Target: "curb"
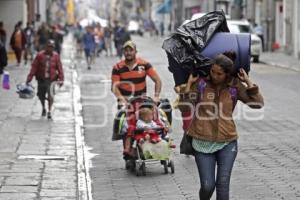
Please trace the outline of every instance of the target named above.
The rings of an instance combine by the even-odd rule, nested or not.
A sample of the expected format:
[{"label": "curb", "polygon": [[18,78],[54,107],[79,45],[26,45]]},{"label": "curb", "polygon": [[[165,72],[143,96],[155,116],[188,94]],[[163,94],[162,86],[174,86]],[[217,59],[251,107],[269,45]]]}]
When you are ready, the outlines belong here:
[{"label": "curb", "polygon": [[284,69],[297,72],[300,72],[300,68],[297,68],[284,65],[276,63],[265,61],[261,60],[260,63],[268,65],[275,67]]},{"label": "curb", "polygon": [[76,148],[77,160],[78,192],[78,200],[92,200],[91,185],[91,179],[89,173],[89,167],[88,165],[89,161],[87,155],[88,155],[88,151],[85,145],[84,139],[83,128],[82,130],[83,124],[83,119],[81,114],[82,112],[82,105],[80,102],[80,98],[81,94],[77,79],[78,76],[76,70],[73,70],[72,76],[73,92],[73,105],[75,120],[75,126]]}]

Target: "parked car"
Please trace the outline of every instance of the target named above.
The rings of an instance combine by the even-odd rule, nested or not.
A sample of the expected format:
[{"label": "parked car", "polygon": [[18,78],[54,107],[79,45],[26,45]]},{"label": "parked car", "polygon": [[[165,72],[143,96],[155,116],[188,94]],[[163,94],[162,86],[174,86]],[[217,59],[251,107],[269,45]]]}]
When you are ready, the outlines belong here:
[{"label": "parked car", "polygon": [[130,20],[128,24],[127,29],[131,34],[137,34],[141,36],[143,36],[143,32],[144,32],[142,28],[142,26],[140,26],[139,22],[134,20]]},{"label": "parked car", "polygon": [[253,57],[253,62],[259,62],[259,58],[262,52],[262,42],[260,38],[254,33],[252,28],[250,24],[247,20],[227,20],[228,27],[231,33],[250,33],[251,35],[251,57]]}]

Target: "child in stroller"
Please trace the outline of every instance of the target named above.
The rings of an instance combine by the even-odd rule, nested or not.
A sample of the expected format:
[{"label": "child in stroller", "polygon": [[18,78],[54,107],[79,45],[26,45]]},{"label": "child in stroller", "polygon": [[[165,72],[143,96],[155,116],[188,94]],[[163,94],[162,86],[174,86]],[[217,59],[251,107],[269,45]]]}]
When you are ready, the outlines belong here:
[{"label": "child in stroller", "polygon": [[162,122],[158,120],[156,122],[153,120],[154,116],[154,113],[153,108],[145,107],[141,106],[139,110],[138,111],[138,119],[136,123],[136,129],[133,136],[128,136],[128,133],[127,135],[125,143],[124,154],[132,155],[131,151],[132,139],[137,142],[137,143],[143,150],[143,147],[146,142],[154,144],[161,142],[165,142],[166,141],[161,138],[166,139],[166,135],[169,130],[169,128],[164,126]]},{"label": "child in stroller", "polygon": [[175,148],[175,145],[170,143],[168,133],[170,132],[170,128],[167,119],[162,119],[160,111],[158,107],[153,103],[152,99],[147,97],[146,99],[140,99],[137,101],[131,101],[129,106],[127,107],[126,116],[127,114],[126,126],[124,127],[127,131],[124,141],[124,157],[126,161],[134,162],[137,167],[137,175],[142,167],[142,174],[144,174],[145,168],[145,161],[155,161],[159,160],[165,167],[165,173],[167,173],[167,168],[172,166],[171,170],[174,172],[174,167],[173,160],[170,165],[171,148]]},{"label": "child in stroller", "polygon": [[[165,132],[169,132],[168,131],[168,127],[164,127],[162,124],[158,125],[153,119],[153,110],[149,108],[145,107],[139,109],[139,118],[137,121],[136,126],[137,130],[144,130],[144,133],[139,136],[143,138],[138,138],[138,142],[141,144],[143,144],[145,140],[148,141],[150,141],[152,143],[157,143],[161,141],[161,137],[159,133],[157,132],[159,128],[164,129]],[[163,133],[162,137],[164,137],[164,133],[165,134],[163,131],[162,135]]]}]

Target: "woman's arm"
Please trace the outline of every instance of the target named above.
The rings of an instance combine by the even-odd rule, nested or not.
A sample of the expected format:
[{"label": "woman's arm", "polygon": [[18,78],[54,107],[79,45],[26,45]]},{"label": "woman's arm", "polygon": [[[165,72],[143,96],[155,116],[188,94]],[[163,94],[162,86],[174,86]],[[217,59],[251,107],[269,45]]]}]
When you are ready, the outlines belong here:
[{"label": "woman's arm", "polygon": [[181,87],[180,90],[179,97],[178,108],[183,112],[191,111],[194,107],[194,106],[197,102],[198,98],[197,83],[197,79],[198,81],[199,77],[193,77],[192,73],[189,77],[188,82],[187,82],[185,87]]}]

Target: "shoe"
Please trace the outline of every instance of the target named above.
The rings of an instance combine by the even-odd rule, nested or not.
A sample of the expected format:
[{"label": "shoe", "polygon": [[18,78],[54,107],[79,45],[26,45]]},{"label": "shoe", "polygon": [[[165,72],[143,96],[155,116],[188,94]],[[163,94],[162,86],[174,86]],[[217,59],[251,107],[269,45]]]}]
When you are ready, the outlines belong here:
[{"label": "shoe", "polygon": [[47,118],[49,119],[53,119],[52,118],[51,112],[48,112]]},{"label": "shoe", "polygon": [[41,116],[45,117],[46,115],[46,109],[43,109],[42,112]]}]

